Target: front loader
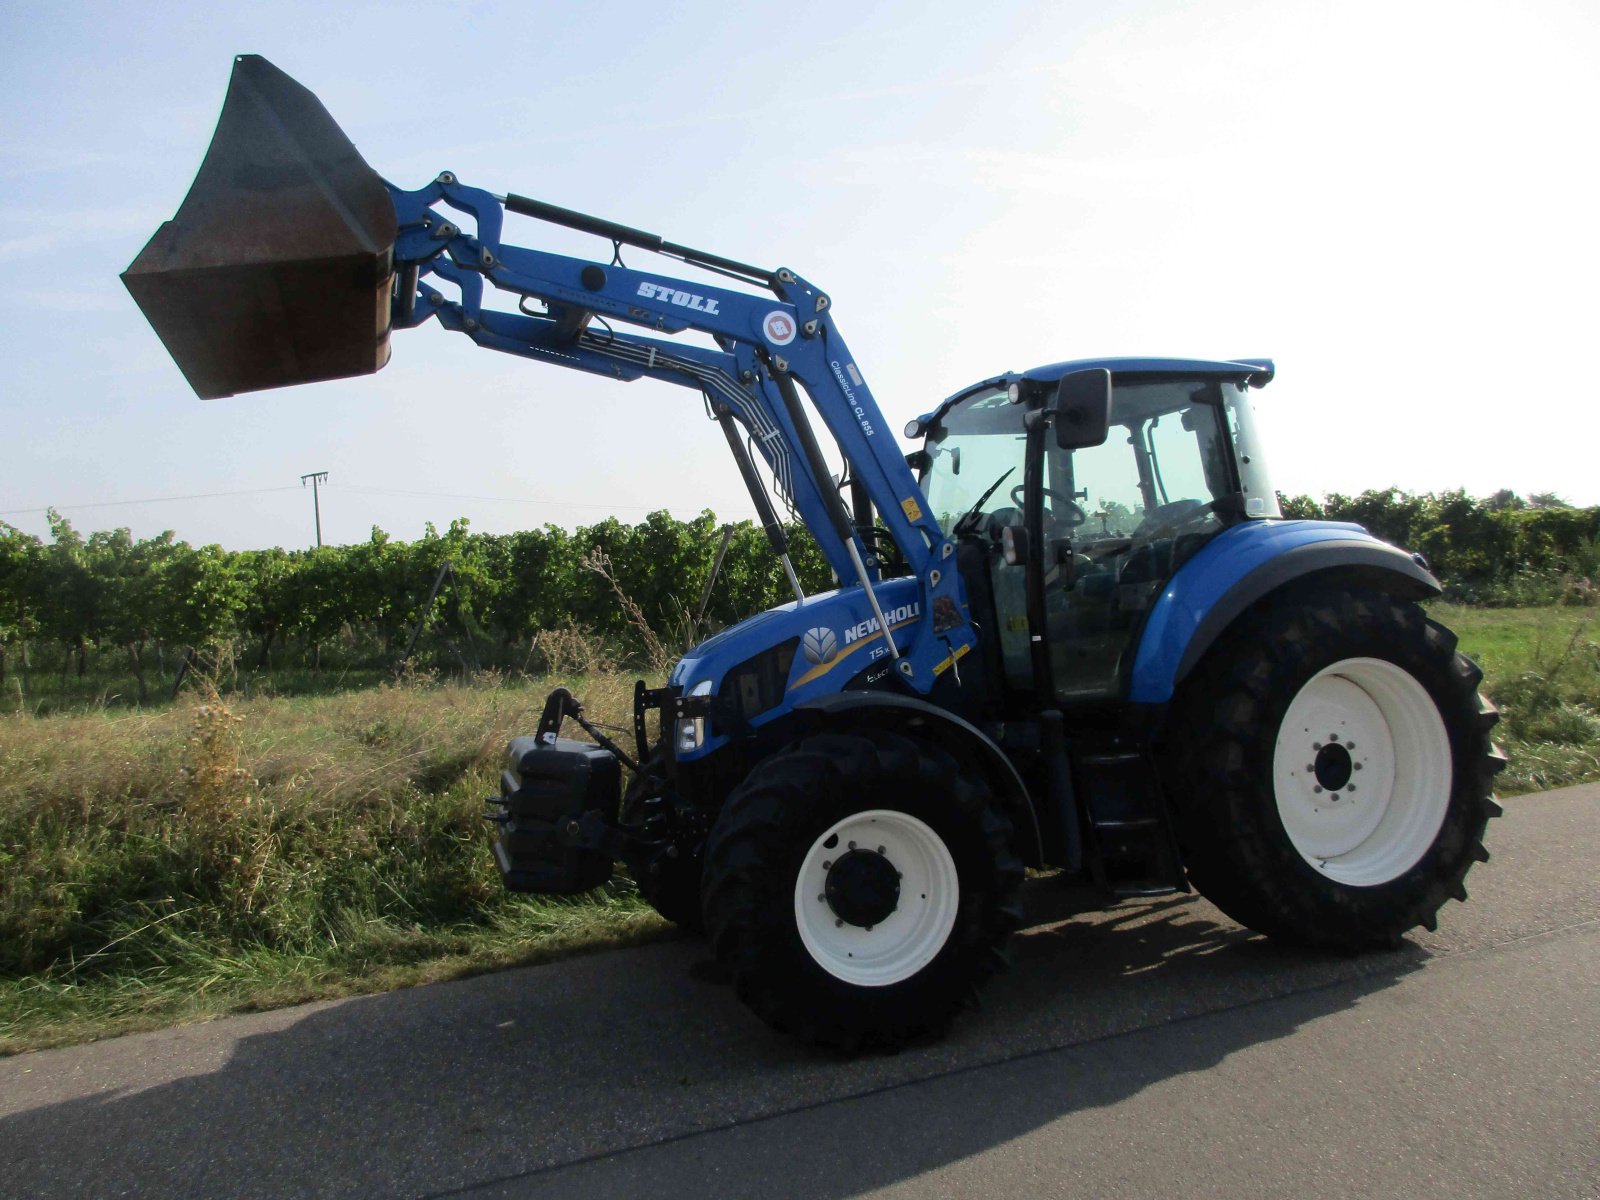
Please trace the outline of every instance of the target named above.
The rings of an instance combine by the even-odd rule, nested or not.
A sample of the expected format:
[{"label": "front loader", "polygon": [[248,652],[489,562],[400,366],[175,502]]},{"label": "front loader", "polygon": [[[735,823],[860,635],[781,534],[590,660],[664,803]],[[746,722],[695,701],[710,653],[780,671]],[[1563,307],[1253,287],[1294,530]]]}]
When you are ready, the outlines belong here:
[{"label": "front loader", "polygon": [[[620,860],[664,917],[708,935],[742,999],[772,1026],[821,1045],[891,1045],[941,1032],[995,969],[1018,921],[1024,867],[1054,867],[1111,899],[1196,889],[1244,926],[1289,942],[1346,951],[1390,945],[1464,892],[1494,802],[1494,707],[1476,692],[1481,674],[1418,604],[1440,590],[1424,561],[1349,524],[1282,520],[1254,427],[1252,396],[1275,375],[1270,360],[1086,359],[997,374],[956,392],[910,424],[902,451],[838,327],[829,293],[790,270],[753,266],[523,196],[489,194],[445,173],[409,192],[376,176],[312,94],[260,57],[238,57],[216,136],[188,197],[123,275],[129,290],[202,398],[374,372],[388,361],[390,333],[433,320],[491,350],[626,381],[647,377],[694,391],[723,435],[795,598],[690,648],[660,690],[636,686],[632,737],[619,746],[563,690],[551,694],[536,731],[515,741],[490,817],[495,862],[510,889],[570,894],[602,885]],[[581,230],[611,244],[596,262],[515,246],[502,239],[507,214]],[[807,595],[790,564],[780,505],[805,523],[840,585]],[[623,263],[640,250],[698,269],[705,283]],[[845,464],[836,481],[821,446],[826,438]],[[510,310],[485,303],[491,290],[515,298]],[[562,737],[569,721],[591,740]]]}]

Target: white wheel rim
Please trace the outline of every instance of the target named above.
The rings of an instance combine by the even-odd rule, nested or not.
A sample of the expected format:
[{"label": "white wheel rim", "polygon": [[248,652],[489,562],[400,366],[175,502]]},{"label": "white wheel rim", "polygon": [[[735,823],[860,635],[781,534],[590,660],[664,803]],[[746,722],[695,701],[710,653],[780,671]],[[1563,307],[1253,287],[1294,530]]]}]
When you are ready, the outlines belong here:
[{"label": "white wheel rim", "polygon": [[1447,730],[1429,693],[1410,673],[1389,661],[1354,657],[1334,664],[1312,677],[1293,698],[1280,726],[1274,753],[1273,778],[1278,814],[1290,841],[1303,858],[1325,876],[1354,887],[1376,886],[1397,878],[1415,866],[1433,845],[1445,818],[1453,785],[1453,766]]},{"label": "white wheel rim", "polygon": [[[957,868],[942,838],[918,818],[895,810],[867,810],[852,815],[831,826],[807,850],[796,879],[794,898],[797,926],[803,944],[815,962],[834,977],[853,984],[870,987],[890,986],[916,974],[937,956],[953,931],[959,902],[959,882]],[[881,854],[899,874],[899,893],[895,909],[869,928],[842,921],[827,899],[827,884],[831,865],[852,849]]]}]

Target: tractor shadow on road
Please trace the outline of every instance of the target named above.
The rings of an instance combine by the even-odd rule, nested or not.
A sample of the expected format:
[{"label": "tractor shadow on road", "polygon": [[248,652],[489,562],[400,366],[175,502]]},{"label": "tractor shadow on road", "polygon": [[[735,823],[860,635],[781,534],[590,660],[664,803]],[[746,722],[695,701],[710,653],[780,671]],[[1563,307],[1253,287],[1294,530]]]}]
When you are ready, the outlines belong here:
[{"label": "tractor shadow on road", "polygon": [[[990,984],[982,1012],[966,1016],[943,1042],[850,1060],[809,1050],[770,1033],[695,966],[708,956],[704,944],[690,939],[218,1025],[143,1035],[113,1043],[125,1062],[121,1088],[23,1111],[0,1121],[0,1155],[12,1195],[425,1195],[460,1189],[550,1195],[700,1193],[700,1181],[666,1186],[645,1164],[665,1146],[694,1139],[705,1185],[720,1194],[847,1196],[934,1170],[1084,1109],[1112,1104],[1167,1078],[1207,1069],[1244,1047],[1290,1036],[1308,1021],[1355,1006],[1425,964],[1429,955],[1414,944],[1388,954],[1351,958],[1284,951],[1236,927],[1198,898],[1168,896],[1095,911],[1047,877],[1028,883],[1029,927],[1014,939],[1015,969]],[[787,1127],[763,1118],[798,1111],[833,1147],[768,1180],[775,1160],[750,1153],[749,1131]],[[914,1097],[924,1082],[959,1093],[948,1119],[917,1118],[889,1131],[862,1122],[862,1097]],[[1049,1054],[1061,1065],[1053,1084],[1019,1093],[998,1082],[1011,1064]],[[190,1043],[204,1043],[221,1067],[182,1077],[173,1067]],[[36,1070],[69,1070],[100,1047],[30,1055]],[[1175,1027],[1188,1032],[1133,1051],[1132,1042]]]}]

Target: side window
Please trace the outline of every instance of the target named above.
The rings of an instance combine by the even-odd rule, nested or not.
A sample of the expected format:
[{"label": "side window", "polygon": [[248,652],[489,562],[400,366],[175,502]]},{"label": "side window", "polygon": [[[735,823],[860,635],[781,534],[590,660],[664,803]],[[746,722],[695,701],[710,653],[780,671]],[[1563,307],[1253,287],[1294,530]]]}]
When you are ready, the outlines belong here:
[{"label": "side window", "polygon": [[1050,451],[1049,472],[1055,496],[1047,498],[1047,506],[1058,508],[1069,490],[1085,517],[1076,539],[1138,537],[1165,526],[1173,518],[1210,504],[1229,492],[1227,444],[1211,407],[1195,406],[1114,425],[1105,444],[1072,452]]},{"label": "side window", "polygon": [[[1126,426],[1114,425],[1103,446],[1067,452],[1048,449],[1051,490],[1059,496],[1070,488],[1075,503],[1083,512],[1086,519],[1075,533],[1076,539],[1130,536],[1139,524],[1145,507],[1137,461],[1130,445],[1130,431]],[[1058,506],[1053,496],[1045,502],[1053,508]]]},{"label": "side window", "polygon": [[1282,513],[1269,475],[1256,428],[1250,388],[1242,384],[1228,383],[1222,387],[1234,440],[1234,458],[1239,477],[1246,517],[1280,518]]},{"label": "side window", "polygon": [[1156,489],[1155,520],[1165,520],[1165,514],[1175,514],[1209,504],[1231,491],[1227,478],[1227,452],[1214,409],[1197,406],[1152,418],[1147,433],[1151,470]]}]

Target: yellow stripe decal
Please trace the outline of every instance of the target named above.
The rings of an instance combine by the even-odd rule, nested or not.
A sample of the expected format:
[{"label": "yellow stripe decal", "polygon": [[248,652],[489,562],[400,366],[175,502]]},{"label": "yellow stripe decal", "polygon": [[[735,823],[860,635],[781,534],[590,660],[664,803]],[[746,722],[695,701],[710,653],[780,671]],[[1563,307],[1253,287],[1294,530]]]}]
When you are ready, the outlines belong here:
[{"label": "yellow stripe decal", "polygon": [[952,655],[948,656],[934,668],[935,676],[939,675],[971,650],[971,645],[965,645],[958,648]]},{"label": "yellow stripe decal", "polygon": [[[882,638],[878,630],[842,651],[834,658],[825,663],[817,665],[793,682],[787,690],[793,690],[829,672],[852,656],[855,648],[865,645],[872,640]],[[889,626],[890,632],[915,624],[921,617],[915,617]]]}]

